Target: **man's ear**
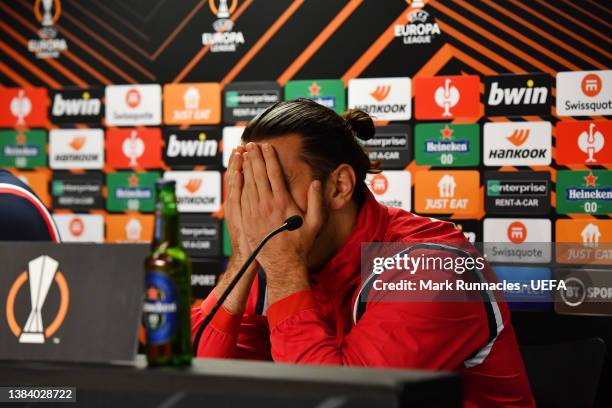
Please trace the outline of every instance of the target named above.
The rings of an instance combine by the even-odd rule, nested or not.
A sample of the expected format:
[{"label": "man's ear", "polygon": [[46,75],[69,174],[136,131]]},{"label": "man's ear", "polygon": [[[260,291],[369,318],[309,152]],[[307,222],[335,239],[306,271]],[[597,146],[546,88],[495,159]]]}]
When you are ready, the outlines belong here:
[{"label": "man's ear", "polygon": [[329,176],[327,185],[327,189],[329,208],[332,210],[337,210],[342,208],[349,203],[352,198],[353,192],[356,186],[356,177],[353,168],[347,164],[340,164]]}]

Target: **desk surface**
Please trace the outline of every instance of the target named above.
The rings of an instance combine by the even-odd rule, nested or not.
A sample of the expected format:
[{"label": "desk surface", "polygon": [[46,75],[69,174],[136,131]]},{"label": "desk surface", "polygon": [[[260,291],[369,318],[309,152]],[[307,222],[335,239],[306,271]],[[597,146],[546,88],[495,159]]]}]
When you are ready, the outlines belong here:
[{"label": "desk surface", "polygon": [[391,370],[324,366],[294,365],[223,359],[195,359],[191,367],[179,368],[147,368],[144,356],[139,356],[134,364],[123,365],[73,364],[0,361],[0,385],[54,385],[73,386],[85,390],[111,390],[117,392],[179,392],[193,394],[211,394],[235,397],[266,397],[273,393],[276,398],[322,398],[339,395],[351,399],[362,400],[366,399],[395,400],[394,406],[421,406],[417,402],[424,403],[430,401],[425,406],[459,406],[461,393],[461,378],[456,374],[413,370]]}]

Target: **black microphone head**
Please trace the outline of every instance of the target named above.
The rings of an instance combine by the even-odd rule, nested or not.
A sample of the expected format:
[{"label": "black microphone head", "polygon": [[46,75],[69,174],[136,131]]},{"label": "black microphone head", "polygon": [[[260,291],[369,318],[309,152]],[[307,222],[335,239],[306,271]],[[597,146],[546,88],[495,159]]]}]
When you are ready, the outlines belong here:
[{"label": "black microphone head", "polygon": [[286,230],[291,231],[295,230],[299,228],[303,225],[303,218],[299,215],[293,215],[285,220]]}]

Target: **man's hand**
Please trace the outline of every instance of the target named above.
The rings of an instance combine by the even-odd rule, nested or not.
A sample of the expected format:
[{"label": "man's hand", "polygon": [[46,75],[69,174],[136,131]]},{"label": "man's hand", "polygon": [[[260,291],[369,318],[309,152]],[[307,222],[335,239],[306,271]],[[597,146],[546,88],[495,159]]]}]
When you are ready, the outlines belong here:
[{"label": "man's hand", "polygon": [[244,146],[240,145],[232,151],[229,162],[227,171],[225,176],[226,180],[227,193],[226,200],[224,207],[224,216],[226,221],[231,243],[233,257],[238,261],[245,261],[251,253],[251,247],[243,230],[241,203],[241,197],[243,185],[243,155],[246,151]]},{"label": "man's hand", "polygon": [[[242,156],[246,151],[244,146],[238,146],[231,154],[226,175],[227,194],[224,209],[224,213],[231,242],[232,252],[226,271],[215,288],[215,295],[219,298],[251,253],[251,247],[243,230],[241,203],[241,197],[243,185],[243,160]],[[233,313],[243,313],[253,279],[259,266],[257,262],[253,262],[234,290],[224,303],[224,308]]]},{"label": "man's hand", "polygon": [[293,199],[287,188],[284,175],[275,150],[270,144],[264,144],[260,147],[254,143],[248,143],[242,164],[244,176],[241,203],[243,230],[252,248],[271,231],[283,224],[288,217],[298,214],[304,218],[304,225],[295,231],[287,232],[271,239],[262,250],[257,258],[266,273],[270,302],[273,302],[294,292],[309,288],[307,266],[307,258],[315,238],[321,227],[323,221],[322,210],[322,189],[320,181],[313,181],[309,187],[306,213],[302,212]]}]

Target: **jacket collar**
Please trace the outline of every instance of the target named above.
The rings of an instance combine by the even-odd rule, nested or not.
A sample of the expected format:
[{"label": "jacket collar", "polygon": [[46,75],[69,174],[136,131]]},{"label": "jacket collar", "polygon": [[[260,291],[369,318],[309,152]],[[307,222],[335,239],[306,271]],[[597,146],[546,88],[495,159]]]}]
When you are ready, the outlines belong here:
[{"label": "jacket collar", "polygon": [[344,286],[347,282],[360,277],[361,249],[361,243],[366,242],[383,241],[389,220],[388,208],[378,203],[370,191],[366,189],[364,202],[361,207],[351,234],[333,257],[316,276],[315,280],[323,284],[330,289],[338,288]]}]

